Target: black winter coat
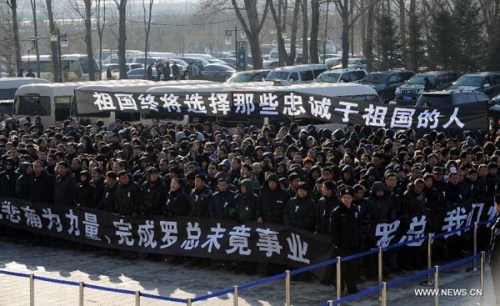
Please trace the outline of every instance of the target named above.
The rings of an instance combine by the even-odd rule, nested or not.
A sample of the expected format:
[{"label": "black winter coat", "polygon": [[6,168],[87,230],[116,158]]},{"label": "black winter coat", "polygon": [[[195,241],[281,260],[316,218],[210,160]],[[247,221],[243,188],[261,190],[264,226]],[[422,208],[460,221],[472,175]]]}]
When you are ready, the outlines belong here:
[{"label": "black winter coat", "polygon": [[103,195],[99,204],[99,209],[110,212],[116,212],[116,204],[117,196],[116,192],[117,186],[119,184],[116,184],[112,186],[106,185],[104,188]]},{"label": "black winter coat", "polygon": [[0,195],[14,197],[16,194],[16,183],[18,175],[15,171],[11,170],[12,171],[4,171],[0,172]]},{"label": "black winter coat", "polygon": [[210,210],[209,212],[210,218],[220,220],[226,219],[230,219],[230,212],[236,208],[235,203],[235,198],[236,194],[229,190],[224,191],[226,192],[215,192],[213,195],[212,200],[210,204]]},{"label": "black winter coat", "polygon": [[190,211],[189,198],[185,192],[181,189],[174,192],[171,191],[168,193],[166,201],[163,207],[163,211],[164,215],[168,217],[181,216],[188,216]]},{"label": "black winter coat", "polygon": [[140,208],[140,213],[147,216],[152,215],[160,215],[162,212],[162,206],[165,202],[167,197],[167,190],[163,180],[158,179],[156,182],[145,182],[142,186],[142,195],[143,199],[142,204]]},{"label": "black winter coat", "polygon": [[339,201],[335,195],[330,197],[321,197],[318,202],[317,207],[316,220],[316,224],[315,231],[322,234],[329,234],[330,228],[330,216],[333,209],[339,205]]},{"label": "black winter coat", "polygon": [[310,197],[302,198],[297,196],[289,200],[283,212],[284,224],[288,226],[309,231],[314,232],[316,224],[316,215],[317,211],[316,204]]},{"label": "black winter coat", "polygon": [[289,193],[283,189],[278,185],[277,189],[273,191],[266,187],[260,195],[258,202],[260,206],[260,210],[264,221],[279,224],[284,224],[283,216],[283,212],[290,197]]},{"label": "black winter coat", "polygon": [[[45,202],[52,203],[54,200],[54,180],[53,176],[49,175],[44,171],[37,177],[31,176],[29,192],[30,196],[30,200],[34,202]],[[76,181],[74,190],[73,188],[71,197],[74,198],[76,195]]]},{"label": "black winter coat", "polygon": [[190,216],[196,217],[200,217],[205,218],[209,216],[209,210],[211,199],[213,194],[211,190],[205,185],[201,190],[197,190],[196,188],[191,191],[190,198]]},{"label": "black winter coat", "polygon": [[74,207],[77,201],[77,183],[74,175],[69,172],[63,177],[60,175],[56,176],[55,185],[54,202],[56,206],[63,207]]},{"label": "black winter coat", "polygon": [[98,206],[98,202],[96,196],[95,188],[87,181],[84,182],[77,185],[77,203],[82,207],[93,208],[97,208]]},{"label": "black winter coat", "polygon": [[120,214],[126,216],[133,216],[139,213],[141,202],[141,191],[139,186],[130,178],[129,183],[126,185],[118,184],[116,192],[117,199],[116,202],[116,211]]},{"label": "black winter coat", "polygon": [[336,256],[343,256],[351,254],[359,250],[360,246],[360,235],[359,222],[357,208],[353,203],[349,209],[341,203],[339,206],[332,210],[330,217],[330,231],[333,245],[336,246],[337,250]]}]

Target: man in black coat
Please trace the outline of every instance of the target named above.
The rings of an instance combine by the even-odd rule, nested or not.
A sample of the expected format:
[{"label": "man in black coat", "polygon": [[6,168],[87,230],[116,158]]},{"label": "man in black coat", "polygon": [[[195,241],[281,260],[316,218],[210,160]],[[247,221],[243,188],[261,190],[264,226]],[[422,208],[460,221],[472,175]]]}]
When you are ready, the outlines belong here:
[{"label": "man in black coat", "polygon": [[[39,160],[32,163],[33,172],[30,183],[29,192],[30,196],[30,200],[34,202],[46,202],[51,203],[54,199],[54,178],[45,171],[43,167],[43,162]],[[72,192],[73,198],[76,194],[76,188]],[[66,162],[67,170],[69,167]],[[76,186],[76,181],[74,185]],[[57,191],[57,185],[56,188]]]},{"label": "man in black coat", "polygon": [[117,200],[116,201],[116,211],[121,215],[126,216],[130,216],[135,217],[139,212],[141,200],[141,191],[139,185],[132,180],[127,171],[123,170],[118,173],[118,177],[119,181],[116,191]]},{"label": "man in black coat", "polygon": [[492,275],[493,285],[494,290],[496,297],[496,305],[500,305],[500,194],[496,194],[495,199],[496,219],[494,224],[491,229],[490,255],[490,259],[489,261]]},{"label": "man in black coat", "polygon": [[199,174],[195,176],[195,188],[191,191],[190,196],[190,216],[196,217],[200,217],[205,218],[209,216],[209,208],[213,193],[206,184],[206,178],[203,174]]},{"label": "man in black coat", "polygon": [[283,211],[290,197],[288,192],[281,187],[279,181],[279,177],[275,173],[269,174],[266,180],[263,185],[263,190],[259,197],[259,202],[261,214],[262,214],[263,222],[269,222],[279,224],[283,224]]},{"label": "man in black coat", "polygon": [[339,205],[339,201],[336,194],[337,192],[337,188],[336,184],[332,181],[325,181],[321,187],[321,191],[322,197],[319,199],[317,207],[316,225],[315,232],[323,234],[329,234],[330,226],[330,217],[331,211]]},{"label": "man in black coat", "polygon": [[[353,188],[349,186],[342,186],[340,189],[340,205],[332,210],[330,218],[330,231],[335,252],[335,255],[344,257],[359,252],[360,242],[360,236],[358,214],[357,207],[352,203],[354,192]],[[342,277],[342,286],[347,285],[348,294],[353,294],[357,292],[356,280],[357,276],[357,263],[355,259],[342,263],[341,271]]]},{"label": "man in black coat", "polygon": [[159,170],[154,167],[150,167],[147,171],[147,181],[143,183],[142,188],[143,201],[140,207],[140,212],[142,216],[160,215],[162,212],[162,205],[165,203],[167,195],[167,189],[163,180],[159,175]]},{"label": "man in black coat", "polygon": [[7,158],[4,163],[4,171],[0,172],[0,195],[14,197],[15,193],[16,183],[18,175],[15,171],[14,164],[14,160],[11,158]]},{"label": "man in black coat", "polygon": [[211,219],[221,220],[230,219],[230,212],[235,209],[235,198],[236,194],[228,188],[228,181],[224,178],[219,178],[217,182],[217,187],[218,191],[213,194],[212,200],[210,204],[210,209],[209,214]]},{"label": "man in black coat", "polygon": [[116,212],[116,196],[117,178],[117,174],[112,171],[108,171],[106,174],[105,184],[103,196],[99,204],[99,209],[110,212]]},{"label": "man in black coat", "polygon": [[[64,208],[70,207],[74,207],[77,201],[77,184],[76,180],[74,176],[70,171],[70,167],[67,162],[63,161],[58,163],[58,174],[55,179],[54,200],[54,204],[59,207]],[[34,172],[36,173],[35,162],[33,168],[34,166]]]}]

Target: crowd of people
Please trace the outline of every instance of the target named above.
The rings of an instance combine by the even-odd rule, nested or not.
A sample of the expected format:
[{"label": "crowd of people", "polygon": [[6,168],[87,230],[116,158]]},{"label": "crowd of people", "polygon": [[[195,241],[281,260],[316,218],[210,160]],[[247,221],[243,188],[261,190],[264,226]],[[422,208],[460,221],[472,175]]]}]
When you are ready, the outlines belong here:
[{"label": "crowd of people", "polygon": [[[0,194],[37,202],[45,202],[64,207],[91,207],[127,216],[163,215],[167,217],[186,216],[224,220],[270,222],[330,236],[335,252],[332,256],[343,256],[373,248],[376,242],[372,234],[377,223],[399,220],[406,226],[414,215],[427,215],[427,232],[440,233],[445,212],[469,199],[478,200],[495,197],[500,181],[497,170],[500,163],[500,127],[492,123],[490,130],[460,133],[455,136],[434,130],[430,131],[379,129],[349,124],[346,128],[333,131],[309,125],[302,128],[296,122],[281,126],[265,125],[261,127],[237,125],[233,128],[222,127],[219,122],[193,118],[191,123],[185,126],[153,119],[151,125],[117,121],[108,127],[101,120],[94,123],[69,119],[45,128],[38,117],[18,121],[8,117],[0,134],[1,171],[0,176]],[[418,248],[392,250],[386,257],[388,272],[424,267],[424,251]],[[356,292],[357,276],[375,277],[377,267],[372,257],[365,257],[362,264],[352,262],[342,269],[348,293]],[[436,254],[444,259],[459,255],[470,247],[461,239],[442,244]],[[255,268],[251,265],[240,265],[237,272],[255,273]]]}]

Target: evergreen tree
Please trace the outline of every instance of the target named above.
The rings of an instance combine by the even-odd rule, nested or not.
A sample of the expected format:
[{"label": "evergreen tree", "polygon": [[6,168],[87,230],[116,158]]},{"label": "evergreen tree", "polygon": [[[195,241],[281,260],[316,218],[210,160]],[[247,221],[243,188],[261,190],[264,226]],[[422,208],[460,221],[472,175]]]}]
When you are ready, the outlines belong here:
[{"label": "evergreen tree", "polygon": [[434,17],[430,26],[430,30],[428,40],[429,59],[431,64],[434,68],[449,69],[453,66],[455,57],[457,53],[457,32],[455,24],[449,11],[441,7]]},{"label": "evergreen tree", "polygon": [[456,44],[457,50],[457,65],[456,69],[463,72],[474,71],[479,68],[480,62],[486,55],[484,42],[482,38],[482,23],[480,20],[480,9],[474,1],[466,0],[454,0],[454,11],[453,18],[457,32],[457,40]]},{"label": "evergreen tree", "polygon": [[409,68],[417,71],[419,67],[422,63],[426,50],[424,40],[422,39],[421,22],[417,12],[410,14],[408,45]]},{"label": "evergreen tree", "polygon": [[378,31],[377,42],[379,46],[381,63],[381,69],[388,69],[396,67],[401,61],[401,56],[399,34],[398,36],[395,20],[388,14],[384,14],[379,18],[378,23]]}]

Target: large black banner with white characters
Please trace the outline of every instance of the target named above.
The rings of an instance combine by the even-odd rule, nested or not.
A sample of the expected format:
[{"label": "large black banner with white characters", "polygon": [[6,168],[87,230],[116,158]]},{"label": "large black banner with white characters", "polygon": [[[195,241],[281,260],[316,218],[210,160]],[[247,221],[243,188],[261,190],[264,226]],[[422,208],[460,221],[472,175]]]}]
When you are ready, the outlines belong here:
[{"label": "large black banner with white characters", "polygon": [[386,105],[372,101],[364,101],[365,96],[339,97],[335,98],[282,91],[256,92],[205,92],[152,94],[146,93],[117,93],[76,90],[77,111],[78,115],[89,115],[105,111],[139,112],[148,113],[160,113],[164,116],[185,114],[189,115],[239,118],[264,117],[275,118],[286,117],[290,119],[309,119],[318,120],[328,123],[350,123],[380,128],[409,129],[463,129],[470,130],[488,128],[487,111],[487,103],[468,104],[457,107],[427,108],[403,107],[392,105]]},{"label": "large black banner with white characters", "polygon": [[129,218],[99,210],[84,208],[71,208],[61,209],[47,203],[33,203],[13,198],[1,198],[0,203],[0,224],[19,228],[39,234],[49,235],[82,243],[130,251],[172,255],[258,262],[269,262],[297,266],[304,266],[329,259],[331,248],[328,237],[299,230],[295,230],[275,224],[251,222],[242,224],[227,220],[220,221],[198,218],[178,217],[166,220],[163,216]]},{"label": "large black banner with white characters", "polygon": [[[318,235],[305,231],[295,230],[276,224],[251,222],[242,224],[227,220],[220,221],[207,219],[182,217],[167,219],[161,216],[128,218],[98,210],[83,208],[59,208],[47,203],[33,203],[14,198],[1,197],[0,202],[0,224],[17,228],[40,234],[53,236],[82,243],[123,250],[171,255],[285,264],[291,266],[303,266],[327,260],[333,257],[331,241],[328,236]],[[391,244],[418,239],[426,235],[427,216],[421,215],[386,223],[377,224],[371,231],[370,235],[377,246],[385,247]],[[469,201],[461,204],[443,214],[442,230],[447,233],[480,221],[489,220],[494,221],[495,209],[491,201],[475,202]],[[424,241],[409,243],[409,247],[421,247]],[[444,237],[463,236],[465,233],[455,233]]]}]

